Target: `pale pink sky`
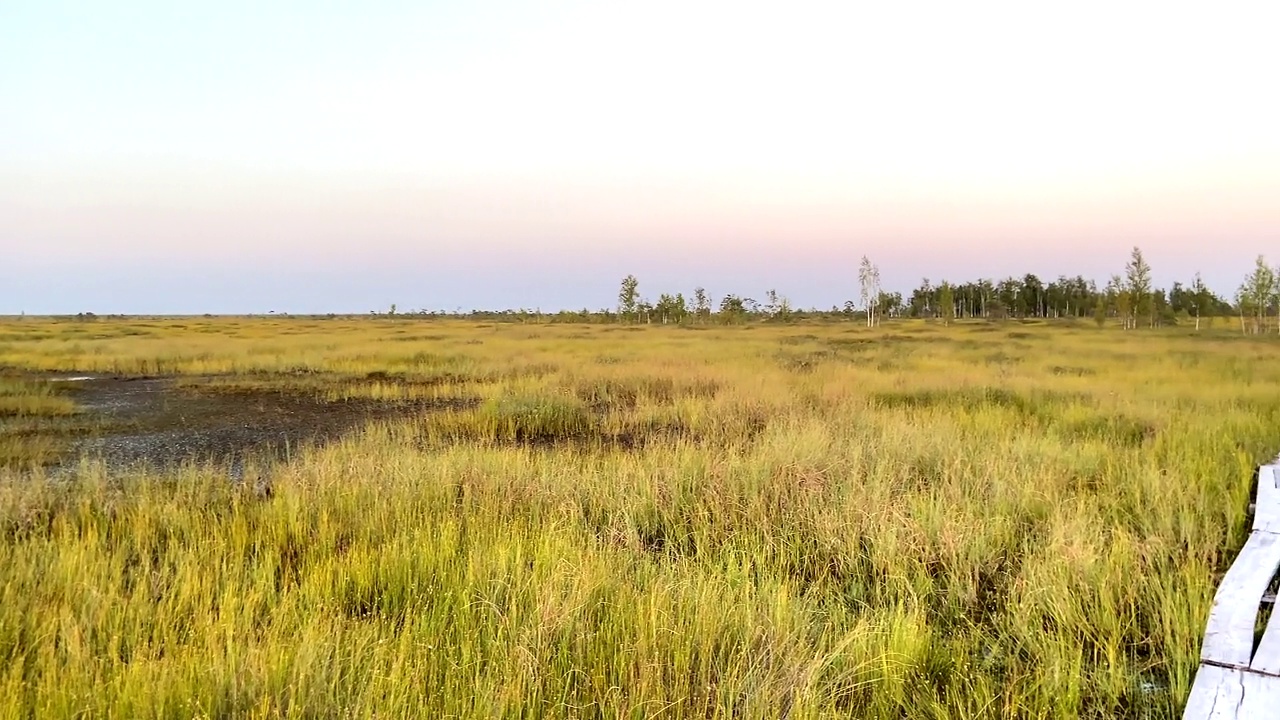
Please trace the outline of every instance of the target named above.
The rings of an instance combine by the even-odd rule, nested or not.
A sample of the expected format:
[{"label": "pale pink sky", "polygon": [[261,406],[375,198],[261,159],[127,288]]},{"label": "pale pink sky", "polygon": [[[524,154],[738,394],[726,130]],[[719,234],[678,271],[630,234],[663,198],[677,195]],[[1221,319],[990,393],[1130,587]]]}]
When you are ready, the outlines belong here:
[{"label": "pale pink sky", "polygon": [[1105,275],[1120,271],[1131,245],[1142,245],[1162,283],[1203,275],[1228,295],[1258,253],[1280,262],[1280,95],[1279,2],[889,3],[529,3],[508,0],[453,7],[379,1],[346,13],[303,4],[226,4],[194,12],[146,2],[122,9],[18,1],[0,10],[0,312],[352,311],[387,307],[600,307],[612,304],[621,275],[636,272],[646,295],[695,287],[760,297],[772,287],[800,304],[826,307],[856,296],[856,260],[871,255],[891,289],[907,290],[921,278],[963,280],[1016,273]]}]

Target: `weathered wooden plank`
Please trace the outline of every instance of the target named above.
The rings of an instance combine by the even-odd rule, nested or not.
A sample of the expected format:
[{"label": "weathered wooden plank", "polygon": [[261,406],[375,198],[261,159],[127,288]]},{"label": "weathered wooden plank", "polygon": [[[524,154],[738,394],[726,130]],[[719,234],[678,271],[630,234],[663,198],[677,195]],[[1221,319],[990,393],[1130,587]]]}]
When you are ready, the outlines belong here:
[{"label": "weathered wooden plank", "polygon": [[1280,533],[1280,489],[1277,485],[1277,481],[1280,477],[1275,466],[1268,465],[1259,467],[1258,476],[1258,488],[1254,514],[1253,530],[1275,533]]},{"label": "weathered wooden plank", "polygon": [[1269,676],[1263,676],[1253,673],[1243,673],[1243,700],[1236,715],[1240,718],[1266,720],[1280,718],[1280,681]]},{"label": "weathered wooden plank", "polygon": [[[1275,465],[1268,465],[1258,468],[1258,490],[1254,524],[1254,532],[1280,532],[1280,487],[1276,486],[1280,478],[1280,473]],[[1251,668],[1256,672],[1280,676],[1280,616],[1274,615],[1269,621],[1257,651],[1251,662]],[[1272,603],[1275,595],[1270,595]],[[1268,597],[1264,596],[1263,601],[1267,601]]]},{"label": "weathered wooden plank", "polygon": [[1183,720],[1236,720],[1238,708],[1243,698],[1244,689],[1241,671],[1209,665],[1200,665],[1184,711]]},{"label": "weathered wooden plank", "polygon": [[1184,720],[1264,720],[1270,718],[1280,718],[1280,679],[1259,675],[1251,672],[1206,665],[1201,665],[1183,714]]},{"label": "weathered wooden plank", "polygon": [[1276,603],[1275,595],[1265,592],[1280,563],[1280,472],[1280,457],[1276,463],[1259,467],[1257,498],[1249,507],[1254,516],[1253,531],[1221,583],[1211,609],[1201,656],[1207,663],[1200,666],[1184,712],[1184,720],[1244,720],[1248,718],[1280,718],[1280,615],[1273,615],[1255,654],[1252,645],[1259,604],[1263,602]]},{"label": "weathered wooden plank", "polygon": [[1280,614],[1273,613],[1269,620],[1258,648],[1251,662],[1250,666],[1253,671],[1280,678]]},{"label": "weathered wooden plank", "polygon": [[1280,535],[1264,532],[1256,532],[1251,535],[1224,577],[1211,607],[1201,655],[1202,660],[1237,668],[1248,668],[1252,659],[1254,630],[1261,600],[1280,562]]}]

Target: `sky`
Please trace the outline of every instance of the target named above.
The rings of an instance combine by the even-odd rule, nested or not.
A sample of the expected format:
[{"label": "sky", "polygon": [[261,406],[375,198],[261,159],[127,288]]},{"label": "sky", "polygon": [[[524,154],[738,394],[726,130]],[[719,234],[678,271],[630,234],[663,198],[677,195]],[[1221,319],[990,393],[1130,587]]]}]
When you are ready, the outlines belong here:
[{"label": "sky", "polygon": [[560,0],[177,2],[0,0],[0,314],[354,312],[389,309],[598,308],[614,305],[621,277],[635,273],[643,296],[694,289],[762,298],[772,288],[800,307],[829,307],[857,297],[857,265],[864,254],[880,268],[885,289],[907,292],[922,279],[959,281],[1033,272],[1044,278],[1080,274],[1105,282],[1141,246],[1160,285],[1201,274],[1213,289],[1230,296],[1259,254],[1280,258],[1280,4],[1267,1],[882,2],[749,2]]}]

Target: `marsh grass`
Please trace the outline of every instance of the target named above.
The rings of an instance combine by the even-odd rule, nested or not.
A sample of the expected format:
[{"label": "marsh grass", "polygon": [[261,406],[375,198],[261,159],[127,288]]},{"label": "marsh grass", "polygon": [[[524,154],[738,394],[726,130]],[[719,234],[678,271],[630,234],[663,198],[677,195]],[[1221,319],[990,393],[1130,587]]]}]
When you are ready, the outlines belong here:
[{"label": "marsh grass", "polygon": [[79,422],[77,405],[69,395],[72,388],[66,385],[0,375],[0,467],[18,468],[38,466],[59,457],[65,445],[61,438],[84,428],[84,424]]},{"label": "marsh grass", "polygon": [[54,384],[0,377],[0,418],[63,417],[75,414],[77,410],[75,402],[59,392]]},{"label": "marsh grass", "polygon": [[269,496],[198,464],[164,474],[109,474],[91,462],[58,483],[10,471],[0,481],[0,716],[190,716],[1177,718],[1197,664],[1203,623],[1218,579],[1244,539],[1250,475],[1280,444],[1280,346],[1265,340],[1218,342],[1176,331],[1135,333],[1042,325],[891,325],[875,331],[843,325],[682,329],[476,325],[458,322],[194,320],[96,323],[91,337],[56,322],[1,326],[0,365],[31,369],[219,376],[228,393],[238,386],[391,400],[435,393],[471,401],[399,420],[383,420],[271,471]]}]

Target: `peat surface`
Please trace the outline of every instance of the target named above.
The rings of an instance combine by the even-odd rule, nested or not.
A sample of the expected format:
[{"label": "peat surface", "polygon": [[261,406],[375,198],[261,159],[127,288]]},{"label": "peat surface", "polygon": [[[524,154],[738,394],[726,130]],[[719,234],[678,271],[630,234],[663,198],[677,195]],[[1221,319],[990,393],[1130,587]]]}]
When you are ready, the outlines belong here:
[{"label": "peat surface", "polygon": [[322,445],[359,430],[372,421],[393,421],[464,403],[459,400],[426,400],[395,402],[366,399],[328,401],[305,392],[227,387],[202,383],[200,378],[184,378],[180,385],[175,378],[74,378],[49,378],[65,382],[67,396],[73,398],[82,412],[79,427],[93,427],[64,438],[68,448],[63,463],[73,463],[81,457],[100,460],[112,471],[138,468],[165,469],[191,462],[206,462],[226,466],[234,478],[242,475],[245,461],[251,458],[266,463],[285,460],[303,446]]}]

